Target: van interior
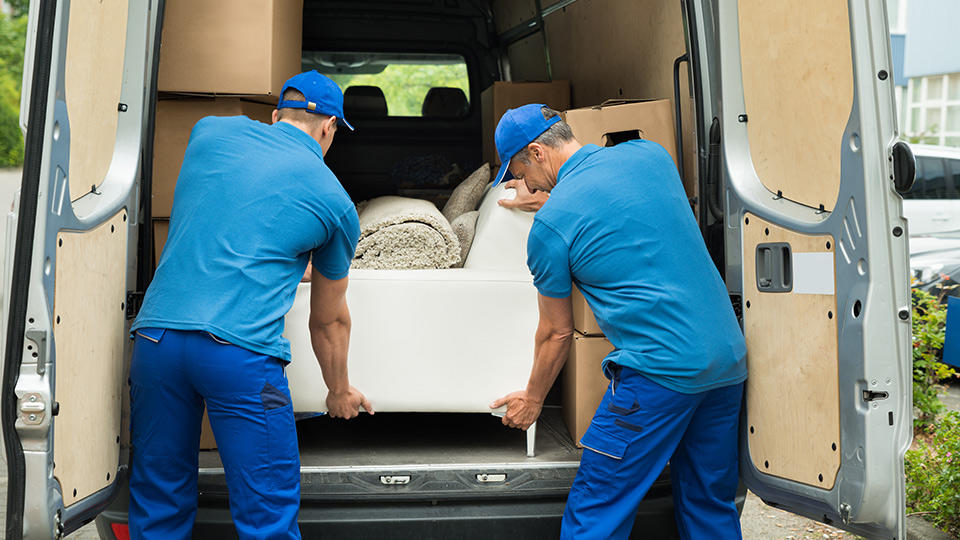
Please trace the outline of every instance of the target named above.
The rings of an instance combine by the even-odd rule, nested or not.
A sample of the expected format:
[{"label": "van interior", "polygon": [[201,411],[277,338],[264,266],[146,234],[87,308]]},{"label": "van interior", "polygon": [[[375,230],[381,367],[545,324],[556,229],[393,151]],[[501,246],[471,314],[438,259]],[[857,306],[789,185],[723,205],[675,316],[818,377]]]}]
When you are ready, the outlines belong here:
[{"label": "van interior", "polygon": [[[323,0],[305,0],[303,15],[302,69],[316,69],[334,79],[344,90],[344,116],[357,130],[340,129],[325,160],[355,202],[389,194],[430,200],[441,206],[455,186],[483,163],[481,93],[497,80],[528,81],[569,80],[572,108],[594,106],[610,99],[674,99],[674,62],[686,52],[684,15],[679,2],[660,0],[629,2],[586,0],[558,2],[546,16],[538,17],[538,2],[515,1],[425,0],[410,2]],[[560,381],[551,392],[539,425],[536,457],[524,455],[524,433],[501,426],[499,418],[485,414],[404,413],[378,414],[344,422],[321,416],[298,421],[302,466],[307,471],[371,470],[401,466],[428,467],[559,467],[569,483],[581,455],[560,416]],[[684,184],[693,205],[697,194],[696,142],[692,119],[692,100],[685,65],[680,70]],[[201,476],[202,490],[209,494],[225,492],[223,478],[211,474]],[[304,497],[329,495],[330,482],[303,483]],[[201,469],[215,470],[221,466],[216,449],[201,453]]]}]

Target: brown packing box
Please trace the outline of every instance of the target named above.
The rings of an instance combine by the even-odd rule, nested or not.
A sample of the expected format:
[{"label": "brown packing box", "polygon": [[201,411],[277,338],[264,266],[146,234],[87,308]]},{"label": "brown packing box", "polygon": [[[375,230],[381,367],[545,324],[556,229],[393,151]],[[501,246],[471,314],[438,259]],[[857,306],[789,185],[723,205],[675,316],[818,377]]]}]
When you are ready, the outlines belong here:
[{"label": "brown packing box", "polygon": [[213,434],[212,429],[206,409],[205,408],[202,420],[201,435],[199,446],[199,450],[209,450],[216,449],[217,445]]},{"label": "brown packing box", "polygon": [[564,112],[564,119],[571,127],[575,137],[583,144],[595,144],[601,146],[611,146],[625,139],[640,138],[656,142],[663,146],[676,162],[677,158],[673,111],[670,100],[610,100],[598,106],[568,110]]},{"label": "brown packing box", "polygon": [[162,251],[167,239],[169,230],[169,218],[153,219],[153,238],[155,261],[155,265],[158,265],[161,257]]},{"label": "brown packing box", "polygon": [[286,80],[301,71],[301,52],[303,0],[245,0],[241,2],[217,0],[168,0],[165,5],[158,78],[158,91],[165,92],[272,96],[275,100]]},{"label": "brown packing box", "polygon": [[[167,238],[169,227],[169,219],[153,219],[153,225],[155,262],[159,263],[160,257]],[[216,449],[217,445],[212,430],[206,408],[203,414],[199,447],[200,450],[207,450]]]},{"label": "brown packing box", "polygon": [[154,147],[152,189],[152,216],[157,217],[169,217],[172,206],[174,190],[184,154],[191,131],[196,122],[207,116],[228,116],[245,115],[252,119],[270,124],[274,106],[236,98],[196,98],[162,99],[157,102]]},{"label": "brown packing box", "polygon": [[571,298],[574,318],[574,329],[581,334],[588,336],[602,336],[603,332],[600,328],[592,311],[579,289],[573,285]]},{"label": "brown packing box", "polygon": [[494,135],[497,124],[502,116],[508,109],[532,103],[542,103],[558,111],[563,111],[570,107],[570,89],[569,82],[561,80],[546,82],[512,82],[496,81],[481,94],[483,141],[483,160],[494,166],[499,165],[494,139]]},{"label": "brown packing box", "polygon": [[603,374],[601,368],[602,359],[615,349],[605,337],[588,337],[575,333],[567,362],[563,371],[563,414],[565,422],[575,443],[580,446],[580,440],[586,431],[603,397],[609,382]]}]

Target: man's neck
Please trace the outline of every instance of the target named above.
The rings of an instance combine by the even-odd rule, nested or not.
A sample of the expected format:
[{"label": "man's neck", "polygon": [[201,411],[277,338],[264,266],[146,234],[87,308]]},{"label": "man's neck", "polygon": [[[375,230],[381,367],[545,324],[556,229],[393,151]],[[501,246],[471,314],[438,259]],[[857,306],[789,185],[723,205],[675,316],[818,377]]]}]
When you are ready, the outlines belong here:
[{"label": "man's neck", "polygon": [[560,168],[578,151],[583,147],[576,139],[574,139],[564,144],[554,155],[555,156],[553,165],[553,169],[559,173]]},{"label": "man's neck", "polygon": [[308,135],[312,138],[319,143],[318,137],[312,132],[310,128],[301,123],[287,119],[279,119],[277,123],[285,123],[289,125],[293,126],[299,129]]}]

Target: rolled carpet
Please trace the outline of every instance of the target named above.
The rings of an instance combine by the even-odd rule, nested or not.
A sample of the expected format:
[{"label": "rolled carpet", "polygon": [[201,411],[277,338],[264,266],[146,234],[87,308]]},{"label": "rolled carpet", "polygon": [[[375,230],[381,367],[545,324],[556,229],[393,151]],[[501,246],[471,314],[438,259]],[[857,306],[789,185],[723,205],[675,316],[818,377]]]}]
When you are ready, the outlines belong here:
[{"label": "rolled carpet", "polygon": [[372,269],[438,269],[449,268],[461,262],[460,243],[449,222],[430,201],[394,196],[383,196],[361,203],[358,208],[361,233],[352,267]]}]

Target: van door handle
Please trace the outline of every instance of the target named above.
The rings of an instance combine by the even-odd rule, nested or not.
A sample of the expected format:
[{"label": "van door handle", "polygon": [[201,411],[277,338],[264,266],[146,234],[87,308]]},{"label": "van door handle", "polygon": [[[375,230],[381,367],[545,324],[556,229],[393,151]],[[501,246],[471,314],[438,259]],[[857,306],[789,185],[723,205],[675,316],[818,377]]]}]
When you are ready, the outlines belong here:
[{"label": "van door handle", "polygon": [[756,248],[756,277],[757,287],[760,292],[769,292],[773,293],[788,292],[792,291],[792,253],[790,245],[784,242],[778,243],[768,243],[758,244]]}]

